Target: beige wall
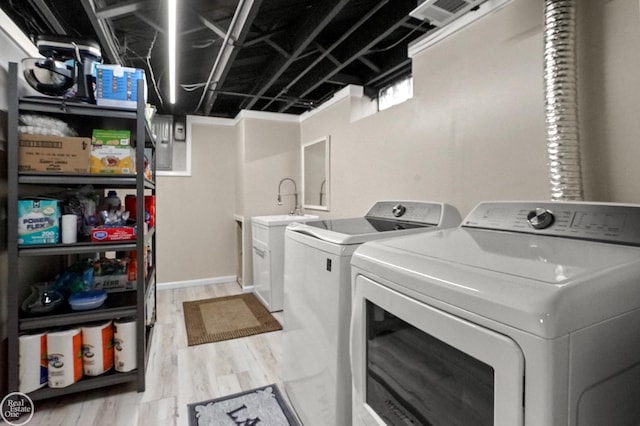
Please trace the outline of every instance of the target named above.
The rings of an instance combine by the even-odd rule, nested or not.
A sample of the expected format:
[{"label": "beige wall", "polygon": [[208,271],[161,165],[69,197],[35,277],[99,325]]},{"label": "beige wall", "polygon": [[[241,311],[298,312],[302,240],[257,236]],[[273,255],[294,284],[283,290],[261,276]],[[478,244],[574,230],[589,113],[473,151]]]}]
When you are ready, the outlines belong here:
[{"label": "beige wall", "polygon": [[640,203],[640,118],[638,114],[640,102],[640,48],[640,12],[639,2],[635,0],[612,0],[608,1],[590,0],[580,2],[579,13],[581,23],[579,30],[580,66],[579,70],[581,115],[581,138],[583,146],[585,179],[585,197],[596,200]]},{"label": "beige wall", "polygon": [[342,102],[333,109],[302,122],[302,135],[312,137],[318,133],[330,132],[332,141],[332,215],[345,216],[364,213],[378,199],[410,199],[444,201],[455,205],[464,214],[479,201],[489,199],[547,198],[542,83],[541,2],[517,1],[513,5],[468,27],[462,31],[423,51],[413,58],[414,96],[412,100],[354,122],[349,122],[349,102]]},{"label": "beige wall", "polygon": [[[275,114],[273,120],[249,118],[242,119],[239,124],[242,128],[242,135],[239,141],[239,151],[241,155],[240,166],[242,170],[243,186],[239,188],[239,198],[243,200],[242,207],[236,212],[247,219],[253,216],[275,214],[287,214],[293,209],[294,197],[284,196],[282,206],[277,206],[278,185],[281,179],[288,177],[295,180],[299,191],[300,187],[300,139],[299,122],[295,121],[278,121]],[[282,194],[293,194],[293,186],[289,182],[282,185]]]},{"label": "beige wall", "polygon": [[242,118],[239,122],[238,157],[239,173],[242,184],[237,187],[236,199],[240,200],[236,214],[244,218],[242,241],[235,244],[243,243],[243,286],[251,286],[253,282],[251,217],[256,216],[276,214],[287,214],[293,209],[294,197],[285,195],[294,193],[291,181],[282,184],[282,206],[277,205],[278,183],[285,177],[293,178],[300,192],[300,150],[299,145],[300,137],[298,119],[287,118],[276,114],[265,114],[260,118]]},{"label": "beige wall", "polygon": [[236,132],[232,126],[196,124],[190,127],[192,146],[192,177],[158,177],[157,193],[157,278],[159,283],[163,283],[196,280],[235,275],[235,224],[233,218],[235,212],[236,164],[234,160],[236,153]]},{"label": "beige wall", "polygon": [[[276,199],[279,180],[290,176],[300,185],[299,126],[298,119],[262,113],[261,118],[252,117],[228,120],[199,118],[187,129],[192,146],[192,175],[188,177],[159,177],[157,191],[158,243],[157,256],[159,284],[199,281],[204,282],[237,275],[239,241],[236,231],[236,220],[243,217],[245,266],[243,277],[246,285],[252,284],[251,263],[251,234],[250,217],[260,215],[289,213],[293,205],[293,197],[284,197],[282,206],[277,205]],[[293,193],[292,187],[283,185],[283,194]]]},{"label": "beige wall", "polygon": [[[194,134],[194,175],[190,178],[162,178],[159,183],[159,282],[235,275],[235,244],[233,215],[251,216],[288,213],[293,200],[285,198],[283,206],[276,206],[277,185],[283,177],[293,177],[300,186],[300,145],[327,135],[331,135],[331,212],[309,212],[332,218],[363,215],[375,201],[385,199],[411,199],[444,201],[455,205],[464,215],[482,200],[550,199],[544,121],[542,42],[543,0],[515,0],[506,7],[414,56],[414,99],[382,112],[354,120],[366,100],[348,97],[301,117],[299,122],[282,119],[278,115],[237,119],[232,127],[211,127]],[[640,204],[640,142],[640,121],[637,116],[640,103],[640,84],[636,70],[640,68],[640,5],[636,0],[581,0],[578,4],[580,111],[585,197],[589,200]],[[205,202],[213,228],[209,231],[195,225],[196,214],[181,215],[177,209],[202,194],[209,194]],[[245,232],[245,256],[250,253],[250,232]],[[186,218],[191,232],[186,235],[179,230]],[[251,276],[245,276],[247,286],[251,284]],[[248,221],[244,231],[251,231]]]},{"label": "beige wall", "polygon": [[[514,0],[509,6],[420,52],[413,58],[414,96],[410,101],[354,122],[350,122],[351,100],[346,100],[303,121],[300,128],[303,141],[330,133],[332,142],[332,217],[362,214],[377,200],[395,198],[445,201],[455,205],[464,215],[479,202],[485,200],[550,199],[544,117],[542,42],[543,1]],[[608,1],[584,0],[578,3],[580,105],[585,198],[589,200],[640,203],[640,169],[636,165],[640,156],[640,121],[637,117],[637,106],[640,102],[640,84],[635,71],[640,65],[640,15],[638,2],[629,0]]]}]

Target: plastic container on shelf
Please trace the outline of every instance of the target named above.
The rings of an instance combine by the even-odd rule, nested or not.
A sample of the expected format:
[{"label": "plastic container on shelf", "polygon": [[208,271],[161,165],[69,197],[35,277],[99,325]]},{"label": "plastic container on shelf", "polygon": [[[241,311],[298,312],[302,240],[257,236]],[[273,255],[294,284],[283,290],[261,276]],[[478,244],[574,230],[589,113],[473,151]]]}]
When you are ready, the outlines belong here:
[{"label": "plastic container on shelf", "polygon": [[107,208],[108,211],[115,211],[117,212],[121,210],[122,204],[121,200],[118,196],[116,191],[112,190],[110,190],[105,200],[105,204]]},{"label": "plastic container on shelf", "polygon": [[89,310],[96,309],[103,305],[103,304],[107,298],[107,292],[104,290],[91,290],[73,294],[69,297],[68,302],[73,310],[79,311],[82,310]]},{"label": "plastic container on shelf", "polygon": [[136,218],[136,203],[137,197],[134,195],[130,194],[125,196],[125,211],[129,211],[129,218],[133,220],[137,219]]}]

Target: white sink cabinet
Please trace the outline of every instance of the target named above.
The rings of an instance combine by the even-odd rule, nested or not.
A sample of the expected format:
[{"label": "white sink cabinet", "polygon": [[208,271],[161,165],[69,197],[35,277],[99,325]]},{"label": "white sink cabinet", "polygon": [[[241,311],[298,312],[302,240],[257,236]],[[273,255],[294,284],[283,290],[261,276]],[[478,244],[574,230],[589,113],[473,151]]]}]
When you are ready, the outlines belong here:
[{"label": "white sink cabinet", "polygon": [[320,219],[318,215],[284,215],[256,216],[251,218],[252,226],[253,268],[254,292],[257,297],[270,312],[282,311],[284,303],[284,242],[286,226],[294,222],[303,222]]}]

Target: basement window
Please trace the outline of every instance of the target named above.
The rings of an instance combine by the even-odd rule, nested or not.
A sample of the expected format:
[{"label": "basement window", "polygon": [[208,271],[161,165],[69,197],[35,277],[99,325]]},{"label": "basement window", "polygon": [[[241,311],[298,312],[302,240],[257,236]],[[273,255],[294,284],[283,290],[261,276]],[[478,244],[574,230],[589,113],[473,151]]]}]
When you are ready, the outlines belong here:
[{"label": "basement window", "polygon": [[413,97],[413,80],[412,76],[408,76],[380,90],[378,96],[378,110],[381,111],[403,102]]}]

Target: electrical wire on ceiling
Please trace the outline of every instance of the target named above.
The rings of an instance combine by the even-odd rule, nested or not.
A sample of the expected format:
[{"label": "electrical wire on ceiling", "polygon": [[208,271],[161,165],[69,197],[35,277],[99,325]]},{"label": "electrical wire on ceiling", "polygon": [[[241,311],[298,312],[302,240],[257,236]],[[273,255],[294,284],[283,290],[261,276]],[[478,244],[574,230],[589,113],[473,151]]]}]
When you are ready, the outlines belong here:
[{"label": "electrical wire on ceiling", "polygon": [[[257,96],[259,99],[264,100],[286,102],[294,101],[295,106],[308,108],[313,106],[316,102],[312,100],[299,99],[291,97],[281,96],[277,97],[263,96]],[[218,90],[213,90],[214,93],[222,95],[241,97],[250,98],[256,97],[255,95],[249,94],[230,91]],[[188,92],[195,91],[203,87],[207,86],[206,81],[201,83],[185,84],[180,85],[182,89]]]},{"label": "electrical wire on ceiling", "polygon": [[158,34],[158,31],[155,31],[153,39],[152,39],[148,50],[145,56],[139,54],[130,47],[125,43],[125,49],[129,51],[136,56],[124,56],[123,60],[129,59],[133,59],[138,60],[145,62],[146,66],[149,71],[151,81],[153,89],[156,94],[161,105],[164,106],[164,101],[161,95],[159,90],[159,86],[154,73],[151,61],[152,52],[156,42]]},{"label": "electrical wire on ceiling", "polygon": [[[287,102],[293,101],[294,106],[309,108],[314,106],[315,101],[311,100],[300,99],[291,97],[274,97],[266,96],[257,96],[257,98],[264,100]],[[252,98],[256,97],[255,95],[221,90],[214,90],[215,93],[223,95],[232,96],[244,97],[248,98]]]},{"label": "electrical wire on ceiling", "polygon": [[151,79],[154,90],[158,98],[161,105],[164,106],[164,101],[158,87],[152,65],[151,64],[151,55],[158,35],[158,31],[155,31],[153,40],[151,42],[149,49],[145,58],[147,66]]},{"label": "electrical wire on ceiling", "polygon": [[209,39],[199,43],[193,43],[192,42],[191,47],[195,49],[203,49],[209,47],[213,45],[220,40],[220,38],[216,38],[214,39]]},{"label": "electrical wire on ceiling", "polygon": [[184,91],[190,92],[195,91],[201,88],[206,86],[207,84],[206,82],[201,82],[203,83],[182,84],[180,86]]},{"label": "electrical wire on ceiling", "polygon": [[386,51],[392,49],[396,47],[405,40],[409,37],[415,32],[423,27],[424,24],[428,22],[424,21],[423,21],[418,25],[416,26],[410,31],[405,35],[395,42],[387,46],[376,49],[372,49],[367,52],[368,53],[378,53]]}]

